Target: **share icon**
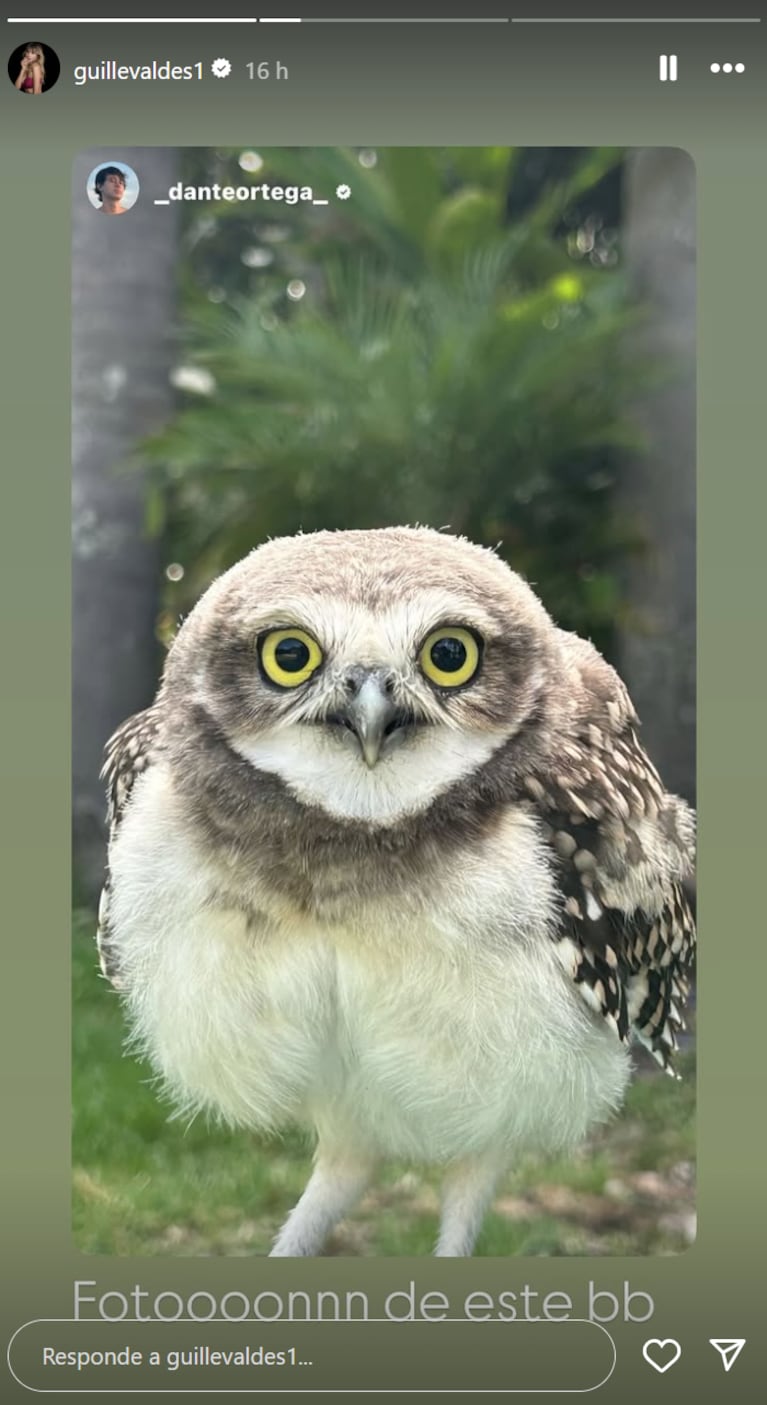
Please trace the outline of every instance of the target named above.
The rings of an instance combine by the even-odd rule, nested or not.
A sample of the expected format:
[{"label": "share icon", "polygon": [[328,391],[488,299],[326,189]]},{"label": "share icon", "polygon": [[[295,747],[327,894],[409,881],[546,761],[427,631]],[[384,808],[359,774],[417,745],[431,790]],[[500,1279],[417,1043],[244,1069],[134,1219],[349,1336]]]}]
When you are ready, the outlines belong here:
[{"label": "share icon", "polygon": [[745,1339],[709,1339],[711,1345],[717,1350],[721,1357],[725,1372],[729,1372],[739,1355],[745,1344]]}]

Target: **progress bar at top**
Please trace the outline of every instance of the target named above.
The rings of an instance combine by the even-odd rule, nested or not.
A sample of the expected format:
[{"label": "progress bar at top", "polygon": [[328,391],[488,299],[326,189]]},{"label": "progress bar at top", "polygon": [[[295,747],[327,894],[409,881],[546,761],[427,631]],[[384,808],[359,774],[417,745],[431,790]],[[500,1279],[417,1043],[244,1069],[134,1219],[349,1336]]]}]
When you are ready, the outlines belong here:
[{"label": "progress bar at top", "polygon": [[110,16],[94,17],[34,17],[8,17],[6,23],[34,25],[55,24],[183,24],[242,24],[247,23],[278,24],[494,24],[723,24],[760,23],[760,17],[689,18],[685,17],[608,17],[516,17],[381,17],[377,18],[365,17],[220,17],[118,17]]}]

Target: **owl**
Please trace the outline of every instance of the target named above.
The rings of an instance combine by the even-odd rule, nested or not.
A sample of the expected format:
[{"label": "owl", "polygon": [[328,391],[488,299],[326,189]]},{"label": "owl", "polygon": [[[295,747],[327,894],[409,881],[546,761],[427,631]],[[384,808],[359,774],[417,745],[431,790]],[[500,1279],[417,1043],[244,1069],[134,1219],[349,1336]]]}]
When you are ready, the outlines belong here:
[{"label": "owl", "polygon": [[521,1156],[564,1154],[620,1106],[630,1075],[630,1043],[639,1039],[669,1071],[687,989],[695,932],[684,889],[692,866],[693,818],[684,801],[668,794],[637,739],[638,721],[624,685],[590,643],[557,627],[526,581],[489,549],[429,528],[323,531],[268,541],[217,579],[185,620],[169,651],[155,703],[120,727],[107,746],[106,767],[110,829],[108,876],[99,912],[102,969],[122,995],[134,1040],[181,1111],[213,1113],[229,1123],[273,1133],[291,1123],[312,1129],[317,1149],[308,1185],[274,1241],[272,1256],[314,1256],[387,1157],[441,1168],[442,1203],[437,1256],[470,1256],[496,1184]]}]

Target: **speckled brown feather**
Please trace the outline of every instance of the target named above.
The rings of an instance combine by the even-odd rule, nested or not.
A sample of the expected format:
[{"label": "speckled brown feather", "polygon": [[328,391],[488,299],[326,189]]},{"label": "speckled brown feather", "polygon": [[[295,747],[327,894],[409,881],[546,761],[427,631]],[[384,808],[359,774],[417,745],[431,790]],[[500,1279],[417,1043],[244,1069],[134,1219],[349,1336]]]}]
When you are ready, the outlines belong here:
[{"label": "speckled brown feather", "polygon": [[[146,770],[155,753],[159,727],[157,715],[152,707],[127,719],[113,735],[107,743],[101,777],[107,784],[107,815],[110,845],[114,839],[137,777]],[[109,927],[110,877],[108,868],[100,898],[96,939],[102,973],[116,989],[120,989],[119,966]]]},{"label": "speckled brown feather", "polygon": [[667,1072],[673,1073],[671,1061],[683,1023],[681,1011],[689,992],[689,975],[695,948],[695,924],[684,886],[692,873],[693,820],[684,802],[668,794],[638,740],[634,710],[619,678],[584,641],[568,636],[574,665],[573,678],[581,681],[592,703],[576,720],[573,732],[547,772],[528,775],[523,784],[543,819],[545,836],[556,855],[563,902],[562,924],[557,939],[572,962],[572,975],[589,1006],[602,1015],[625,1043],[633,1032]]}]

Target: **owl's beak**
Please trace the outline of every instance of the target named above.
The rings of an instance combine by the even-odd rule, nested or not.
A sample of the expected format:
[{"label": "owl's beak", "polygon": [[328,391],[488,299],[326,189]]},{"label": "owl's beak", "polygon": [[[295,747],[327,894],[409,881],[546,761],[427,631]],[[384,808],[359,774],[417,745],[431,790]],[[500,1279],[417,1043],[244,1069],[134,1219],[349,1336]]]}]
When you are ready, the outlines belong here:
[{"label": "owl's beak", "polygon": [[375,766],[379,759],[384,739],[392,729],[391,725],[399,715],[399,710],[385,690],[385,679],[377,672],[371,672],[365,676],[353,698],[345,706],[341,715],[344,722],[356,735],[366,765],[371,769]]}]

